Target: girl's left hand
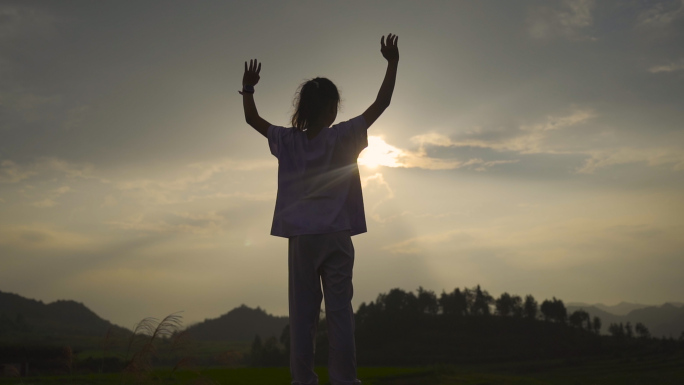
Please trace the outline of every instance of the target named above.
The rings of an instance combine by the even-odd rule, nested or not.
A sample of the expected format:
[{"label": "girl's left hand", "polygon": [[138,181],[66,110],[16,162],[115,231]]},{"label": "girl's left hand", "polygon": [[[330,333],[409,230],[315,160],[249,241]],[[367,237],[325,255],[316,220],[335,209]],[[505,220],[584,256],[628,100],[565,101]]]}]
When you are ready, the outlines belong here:
[{"label": "girl's left hand", "polygon": [[245,64],[245,70],[242,82],[243,86],[247,85],[252,86],[256,85],[260,78],[259,74],[261,69],[261,63],[258,63],[257,58],[250,61],[249,68],[246,61]]}]

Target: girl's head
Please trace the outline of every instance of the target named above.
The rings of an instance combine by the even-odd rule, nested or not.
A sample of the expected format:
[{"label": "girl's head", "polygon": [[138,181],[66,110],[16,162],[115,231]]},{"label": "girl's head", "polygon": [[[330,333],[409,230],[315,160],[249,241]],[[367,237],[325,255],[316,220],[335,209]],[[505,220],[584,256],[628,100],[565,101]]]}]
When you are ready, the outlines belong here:
[{"label": "girl's head", "polygon": [[337,87],[329,79],[318,77],[300,84],[294,102],[295,111],[292,117],[292,126],[304,131],[316,126],[324,127],[330,125],[335,120],[340,103],[340,97]]}]

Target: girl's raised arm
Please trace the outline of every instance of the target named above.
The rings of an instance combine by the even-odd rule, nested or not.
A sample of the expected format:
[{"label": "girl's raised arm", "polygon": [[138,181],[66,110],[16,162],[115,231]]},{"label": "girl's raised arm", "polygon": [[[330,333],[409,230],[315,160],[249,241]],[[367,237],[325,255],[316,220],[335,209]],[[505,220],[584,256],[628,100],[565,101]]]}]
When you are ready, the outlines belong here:
[{"label": "girl's raised arm", "polygon": [[399,59],[399,55],[397,43],[398,39],[396,35],[389,34],[387,38],[387,44],[385,44],[384,35],[381,39],[381,52],[384,58],[388,61],[388,65],[384,79],[376,99],[374,103],[363,113],[364,118],[369,128],[373,123],[383,112],[389,106],[394,89],[398,64]]},{"label": "girl's raised arm", "polygon": [[243,105],[246,122],[265,137],[267,137],[267,130],[271,124],[259,116],[253,97],[254,91],[254,87],[258,82],[260,78],[259,74],[261,69],[261,63],[258,63],[256,59],[250,61],[249,68],[246,61],[245,63],[245,70],[242,83],[243,87],[242,91],[238,91],[243,97]]}]

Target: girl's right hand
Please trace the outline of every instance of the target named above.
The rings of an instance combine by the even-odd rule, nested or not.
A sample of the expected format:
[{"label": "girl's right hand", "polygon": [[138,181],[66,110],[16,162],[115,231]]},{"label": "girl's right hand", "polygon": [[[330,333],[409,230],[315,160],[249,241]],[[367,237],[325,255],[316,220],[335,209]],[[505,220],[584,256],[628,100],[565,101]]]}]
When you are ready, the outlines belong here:
[{"label": "girl's right hand", "polygon": [[387,44],[385,44],[384,35],[382,36],[381,41],[381,52],[384,58],[389,62],[398,62],[399,58],[398,45],[397,47],[398,36],[390,34],[389,33],[387,37]]}]

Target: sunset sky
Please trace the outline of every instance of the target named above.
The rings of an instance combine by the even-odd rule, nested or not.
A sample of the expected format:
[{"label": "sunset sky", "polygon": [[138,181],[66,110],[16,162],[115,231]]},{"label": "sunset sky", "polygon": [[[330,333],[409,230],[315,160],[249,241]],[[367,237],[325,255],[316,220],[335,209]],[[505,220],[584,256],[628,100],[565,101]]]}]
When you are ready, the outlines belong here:
[{"label": "sunset sky", "polygon": [[269,235],[277,188],[277,160],[270,154],[266,139],[245,123],[240,94],[244,61],[255,58],[263,63],[255,98],[261,116],[273,124],[288,126],[298,84],[320,75],[337,84],[343,101],[335,123],[359,116],[375,99],[387,66],[380,52],[380,36],[397,33],[400,59],[393,103],[369,130],[369,146],[359,159],[368,231],[352,238],[356,249],[353,308],[391,289],[449,291],[479,284],[497,298],[503,292],[544,299],[612,304],[623,301],[653,304],[684,300],[684,1],[562,1],[372,1],[319,2],[259,1],[91,1],[45,2],[3,1],[0,5],[0,290],[48,302],[63,298],[82,302],[103,318],[129,328],[146,316],[161,318],[181,309],[186,324],[217,317],[244,303],[276,315],[287,315],[287,240]]}]

